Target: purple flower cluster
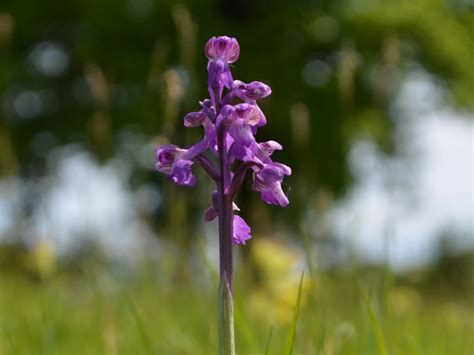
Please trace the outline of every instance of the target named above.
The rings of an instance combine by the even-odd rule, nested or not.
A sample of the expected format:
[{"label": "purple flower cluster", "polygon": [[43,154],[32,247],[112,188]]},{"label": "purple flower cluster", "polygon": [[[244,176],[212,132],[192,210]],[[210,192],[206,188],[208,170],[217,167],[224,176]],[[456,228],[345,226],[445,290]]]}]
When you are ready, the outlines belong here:
[{"label": "purple flower cluster", "polygon": [[[229,64],[233,63],[239,58],[240,48],[236,39],[223,36],[210,38],[205,47],[205,53],[208,59],[208,89],[210,98],[200,102],[201,110],[187,114],[184,119],[184,126],[189,127],[203,126],[204,138],[194,145],[186,149],[173,145],[162,145],[156,149],[156,169],[167,175],[169,180],[178,185],[193,186],[197,183],[192,171],[193,163],[199,163],[209,175],[216,181],[217,189],[212,196],[212,204],[205,214],[205,220],[210,221],[221,215],[218,210],[225,204],[220,199],[231,200],[232,232],[232,243],[243,244],[251,237],[250,228],[241,217],[232,213],[239,210],[233,201],[249,169],[253,172],[253,190],[260,192],[262,199],[267,203],[286,207],[289,202],[281,187],[284,176],[291,175],[291,170],[288,166],[273,161],[271,157],[275,150],[281,150],[282,146],[275,141],[257,142],[254,138],[258,128],[266,124],[266,117],[256,102],[272,93],[268,85],[255,81],[248,83],[233,79]],[[206,154],[208,150],[217,157],[218,167],[215,166]],[[230,170],[233,165],[237,165],[236,169]]]}]

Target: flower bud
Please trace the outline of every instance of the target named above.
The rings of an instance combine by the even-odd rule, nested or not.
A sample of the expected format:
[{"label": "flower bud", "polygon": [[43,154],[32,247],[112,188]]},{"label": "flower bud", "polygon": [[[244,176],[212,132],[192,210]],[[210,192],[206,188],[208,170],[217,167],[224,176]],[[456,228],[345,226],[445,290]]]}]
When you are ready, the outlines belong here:
[{"label": "flower bud", "polygon": [[251,82],[247,84],[239,80],[235,80],[233,84],[234,90],[234,94],[241,99],[245,101],[253,101],[261,99],[270,95],[272,91],[270,87],[262,82],[256,81]]}]

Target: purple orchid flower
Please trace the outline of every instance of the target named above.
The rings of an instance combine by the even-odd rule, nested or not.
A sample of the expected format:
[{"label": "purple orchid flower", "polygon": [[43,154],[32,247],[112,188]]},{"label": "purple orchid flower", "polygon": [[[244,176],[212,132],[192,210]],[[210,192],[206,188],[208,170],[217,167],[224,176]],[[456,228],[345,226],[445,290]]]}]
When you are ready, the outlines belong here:
[{"label": "purple orchid flower", "polygon": [[192,174],[191,166],[193,165],[192,159],[204,152],[210,144],[207,137],[201,141],[187,149],[182,149],[174,145],[169,144],[158,147],[155,151],[157,160],[155,166],[158,171],[168,175],[168,179],[178,185],[193,187],[196,183],[196,178]]},{"label": "purple orchid flower", "polygon": [[[186,149],[170,144],[161,146],[156,149],[156,169],[167,175],[170,181],[183,186],[194,186],[197,178],[191,173],[194,163],[200,164],[216,183],[216,191],[212,194],[211,205],[205,212],[204,221],[209,222],[218,217],[219,223],[219,235],[221,276],[224,275],[232,289],[232,244],[245,244],[251,237],[251,229],[242,217],[233,213],[239,210],[233,201],[249,169],[253,171],[253,182],[252,189],[260,193],[263,200],[268,203],[284,207],[288,205],[289,201],[282,188],[282,183],[285,176],[291,175],[291,170],[288,166],[273,161],[271,157],[274,152],[282,149],[281,145],[275,141],[257,142],[255,136],[258,127],[264,126],[268,121],[256,101],[271,95],[271,88],[262,82],[254,81],[247,83],[233,79],[229,65],[238,60],[240,53],[240,46],[235,38],[222,36],[210,38],[205,47],[205,53],[208,59],[208,89],[210,98],[200,102],[200,110],[188,113],[184,118],[184,126],[189,127],[203,127],[203,139],[196,144]],[[230,168],[233,163],[240,163],[233,172]],[[213,156],[217,156],[217,164],[212,162]],[[206,155],[207,149],[211,152],[210,156]]]},{"label": "purple orchid flower", "polygon": [[[178,185],[187,186],[194,186],[197,180],[192,171],[193,164],[198,163],[216,183],[216,188],[211,197],[211,205],[204,214],[205,221],[210,222],[218,217],[219,229],[220,285],[219,290],[219,345],[221,354],[234,354],[232,296],[232,277],[233,271],[232,244],[245,244],[251,237],[251,229],[242,217],[233,213],[240,210],[234,202],[235,197],[246,176],[248,170],[253,170],[253,182],[252,189],[260,193],[263,200],[267,203],[286,207],[289,201],[282,188],[283,178],[291,174],[291,170],[288,166],[273,161],[271,157],[275,151],[283,149],[281,145],[275,141],[257,142],[255,136],[257,129],[265,125],[268,121],[256,102],[272,94],[269,85],[255,81],[248,83],[233,79],[230,67],[240,56],[240,47],[236,39],[224,36],[210,38],[205,47],[205,53],[208,59],[208,90],[210,98],[200,102],[201,110],[187,114],[184,118],[184,126],[189,127],[203,127],[203,139],[189,148],[184,149],[172,144],[162,145],[156,149],[156,170],[167,175],[168,179]],[[210,156],[206,155],[207,149],[211,152]],[[236,165],[234,172],[230,167]],[[217,160],[214,164],[211,159]]]},{"label": "purple orchid flower", "polygon": [[285,175],[291,175],[291,169],[286,165],[279,163],[272,163],[266,164],[261,170],[254,172],[253,186],[252,188],[256,191],[260,191],[262,199],[269,204],[279,205],[285,208],[289,203],[289,202],[281,187],[282,181]]},{"label": "purple orchid flower", "polygon": [[224,87],[231,89],[233,85],[233,80],[229,65],[238,59],[240,52],[240,48],[236,39],[225,36],[221,36],[217,37],[212,37],[207,43],[205,47],[205,54],[209,60],[208,65],[208,85],[212,103],[216,106],[216,92],[221,99]]}]

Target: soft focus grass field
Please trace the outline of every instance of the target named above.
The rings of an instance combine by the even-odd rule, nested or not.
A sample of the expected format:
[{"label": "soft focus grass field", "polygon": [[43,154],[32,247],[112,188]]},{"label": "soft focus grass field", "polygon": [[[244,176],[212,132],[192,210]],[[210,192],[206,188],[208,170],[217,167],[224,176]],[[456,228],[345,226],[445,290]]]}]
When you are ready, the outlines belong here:
[{"label": "soft focus grass field", "polygon": [[[176,354],[215,354],[217,350],[216,307],[217,282],[203,276],[196,281],[177,282],[172,276],[161,273],[159,268],[148,268],[134,276],[112,276],[111,272],[90,271],[79,274],[61,273],[44,281],[11,273],[0,273],[0,354]],[[388,272],[368,270],[338,274],[319,273],[305,278],[293,354],[460,354],[472,354],[474,350],[474,319],[472,299],[453,290],[442,293],[414,287],[409,283],[397,281]],[[251,283],[243,266],[238,273],[236,283],[236,341],[238,354],[264,354],[269,340],[268,354],[284,354],[291,326],[298,288],[294,282]]]}]

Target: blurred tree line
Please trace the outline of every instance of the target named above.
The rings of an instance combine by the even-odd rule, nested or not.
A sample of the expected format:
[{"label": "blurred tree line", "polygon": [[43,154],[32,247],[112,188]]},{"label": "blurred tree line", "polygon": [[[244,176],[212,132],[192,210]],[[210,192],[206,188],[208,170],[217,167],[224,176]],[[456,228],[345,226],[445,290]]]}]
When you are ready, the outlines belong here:
[{"label": "blurred tree line", "polygon": [[[47,174],[48,155],[55,147],[78,142],[104,161],[118,154],[126,154],[134,169],[130,182],[133,189],[149,181],[163,189],[167,203],[149,216],[160,228],[166,220],[171,235],[180,235],[184,246],[193,222],[202,217],[193,212],[202,210],[209,203],[207,191],[201,188],[185,194],[153,171],[153,146],[170,140],[185,146],[198,139],[197,133],[188,131],[181,125],[184,113],[198,109],[197,102],[206,96],[206,60],[202,47],[210,36],[224,34],[237,37],[241,46],[241,59],[235,64],[234,77],[244,81],[261,80],[272,86],[273,94],[262,104],[270,123],[259,132],[259,140],[276,139],[286,148],[277,157],[292,167],[294,172],[286,186],[292,207],[284,211],[265,207],[255,194],[243,193],[242,201],[256,231],[263,230],[271,213],[295,226],[301,214],[309,208],[324,208],[326,201],[342,195],[352,183],[346,160],[351,143],[357,138],[365,137],[375,141],[385,152],[395,154],[392,131],[394,120],[389,111],[392,95],[405,75],[418,66],[436,75],[452,95],[454,104],[463,109],[473,110],[473,4],[467,0],[339,0],[335,1],[305,0],[288,1],[284,0],[193,0],[177,2],[169,0],[50,0],[46,3],[33,0],[2,0],[0,7],[0,167],[2,176],[20,176],[27,179]],[[129,150],[125,149],[135,138],[147,143],[150,160],[144,160],[133,144]]]}]

